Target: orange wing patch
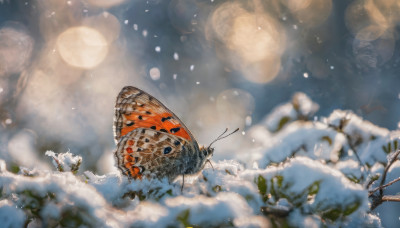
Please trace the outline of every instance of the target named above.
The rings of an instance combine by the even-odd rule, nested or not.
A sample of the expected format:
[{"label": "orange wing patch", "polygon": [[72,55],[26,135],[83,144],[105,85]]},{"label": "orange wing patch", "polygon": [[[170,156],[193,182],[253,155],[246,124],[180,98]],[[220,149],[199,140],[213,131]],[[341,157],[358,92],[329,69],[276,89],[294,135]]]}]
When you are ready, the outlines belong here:
[{"label": "orange wing patch", "polygon": [[189,141],[192,141],[192,137],[189,131],[179,119],[159,101],[150,95],[134,87],[127,86],[123,88],[117,98],[116,107],[114,128],[115,139],[117,143],[121,137],[138,128],[148,128],[181,137]]},{"label": "orange wing patch", "polygon": [[[140,168],[136,166],[135,165],[136,161],[133,158],[133,157],[127,154],[123,156],[125,157],[124,158],[125,164],[124,164],[126,169],[125,171],[127,175],[133,177],[131,178],[137,179],[137,178],[141,179],[142,176],[140,172]],[[132,149],[130,148],[127,148],[127,152],[128,150],[129,149],[132,151]]]},{"label": "orange wing patch", "polygon": [[185,130],[179,122],[175,120],[173,116],[169,113],[163,113],[161,114],[145,114],[141,115],[135,114],[123,114],[124,124],[121,130],[121,136],[125,135],[131,131],[137,128],[148,128],[172,134],[190,140],[191,138],[187,131]]}]

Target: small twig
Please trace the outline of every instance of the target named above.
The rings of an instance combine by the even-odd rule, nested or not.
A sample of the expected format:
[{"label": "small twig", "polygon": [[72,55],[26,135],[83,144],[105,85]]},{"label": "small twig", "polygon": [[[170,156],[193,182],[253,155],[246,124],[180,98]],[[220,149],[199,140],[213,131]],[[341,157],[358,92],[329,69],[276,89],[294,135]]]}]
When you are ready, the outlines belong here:
[{"label": "small twig", "polygon": [[184,174],[182,174],[182,180],[181,193],[183,193],[184,183]]},{"label": "small twig", "polygon": [[339,126],[336,126],[332,124],[328,124],[328,127],[332,128],[337,131],[341,133],[346,137],[348,145],[353,152],[360,165],[361,166],[365,169],[364,170],[362,173],[362,179],[365,179],[366,173],[364,172],[368,171],[368,169],[359,156],[355,147],[352,143],[351,136],[345,132],[344,132],[343,128],[345,123],[351,119],[342,119]]},{"label": "small twig", "polygon": [[377,187],[374,189],[370,191],[369,192],[369,196],[370,196],[377,191],[385,188],[395,183],[396,182],[400,181],[400,177],[397,178],[384,185]]},{"label": "small twig", "polygon": [[[370,187],[377,179],[373,179],[369,180],[369,181],[367,185],[366,184],[366,189],[369,189]],[[379,179],[379,178],[378,177],[378,179]]]},{"label": "small twig", "polygon": [[388,195],[380,197],[381,196],[375,195],[374,194],[370,196],[371,200],[371,211],[375,209],[378,206],[384,202],[400,202],[400,195]]},{"label": "small twig", "polygon": [[387,201],[400,202],[400,195],[386,195],[388,196],[383,196],[382,199],[382,201]]},{"label": "small twig", "polygon": [[[400,202],[400,195],[390,196],[384,196],[383,193],[383,189],[388,186],[398,181],[399,181],[400,177],[386,184],[384,184],[386,179],[387,174],[391,166],[393,165],[400,153],[400,150],[397,150],[392,157],[392,158],[388,163],[383,172],[382,178],[380,184],[380,186],[370,192],[369,197],[372,200],[371,205],[371,210],[373,210],[378,206],[384,202],[387,201],[393,201]],[[379,189],[379,195],[372,194],[377,191],[378,191]]]},{"label": "small twig", "polygon": [[[352,144],[351,142],[351,138],[350,135],[346,134],[348,133],[343,132],[343,133],[346,137],[348,142],[348,144],[350,148],[354,153],[354,154],[358,161],[361,166],[365,168],[365,166],[358,154],[356,149],[355,148]],[[363,172],[363,176],[364,178],[364,174]],[[366,168],[365,170],[367,170]]]},{"label": "small twig", "polygon": [[[383,173],[381,181],[380,186],[383,186],[385,182],[388,171],[393,164],[397,159],[398,155],[400,154],[400,150],[397,150],[395,154],[394,153],[392,160],[388,162],[390,163],[385,167],[385,168]],[[379,193],[382,198],[383,194],[383,189],[381,188],[380,187],[379,192]]]}]

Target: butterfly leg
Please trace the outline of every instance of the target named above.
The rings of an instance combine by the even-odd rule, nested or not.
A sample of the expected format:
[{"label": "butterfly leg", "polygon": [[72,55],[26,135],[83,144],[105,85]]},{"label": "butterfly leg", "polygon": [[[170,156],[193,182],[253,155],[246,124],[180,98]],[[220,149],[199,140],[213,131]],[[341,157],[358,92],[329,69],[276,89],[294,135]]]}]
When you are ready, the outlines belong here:
[{"label": "butterfly leg", "polygon": [[182,180],[181,193],[183,193],[184,181],[184,174],[182,174],[183,179]]}]

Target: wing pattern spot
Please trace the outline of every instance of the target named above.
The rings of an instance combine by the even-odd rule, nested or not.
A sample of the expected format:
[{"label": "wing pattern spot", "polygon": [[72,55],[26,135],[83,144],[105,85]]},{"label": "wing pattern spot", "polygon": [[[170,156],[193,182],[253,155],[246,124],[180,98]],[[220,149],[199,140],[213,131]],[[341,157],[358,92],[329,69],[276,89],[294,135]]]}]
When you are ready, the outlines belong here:
[{"label": "wing pattern spot", "polygon": [[180,129],[180,127],[176,127],[178,128],[174,128],[170,129],[171,134],[172,133],[175,133],[179,131]]},{"label": "wing pattern spot", "polygon": [[169,154],[171,152],[172,148],[170,147],[166,147],[165,149],[164,147],[164,152],[162,153],[166,154]]},{"label": "wing pattern spot", "polygon": [[164,117],[160,120],[163,122],[166,122],[164,121],[168,120],[172,119],[172,116],[167,116],[169,117]]}]

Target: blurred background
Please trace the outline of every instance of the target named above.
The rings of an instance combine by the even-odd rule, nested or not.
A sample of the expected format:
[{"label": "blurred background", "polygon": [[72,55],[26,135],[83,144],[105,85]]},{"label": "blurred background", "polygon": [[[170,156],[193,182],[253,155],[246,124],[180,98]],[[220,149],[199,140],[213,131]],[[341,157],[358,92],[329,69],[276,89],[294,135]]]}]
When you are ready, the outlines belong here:
[{"label": "blurred background", "polygon": [[367,0],[343,1],[321,0],[150,0],[146,1],[116,0],[0,0],[0,157],[9,163],[30,168],[49,168],[50,160],[43,155],[47,149],[57,153],[69,151],[83,156],[83,170],[88,169],[100,174],[109,172],[113,167],[112,153],[115,148],[112,132],[115,99],[122,87],[128,85],[136,86],[152,94],[178,115],[201,143],[208,144],[227,128],[241,127],[241,132],[217,144],[216,160],[233,158],[249,127],[256,125],[276,106],[289,100],[295,92],[302,91],[321,106],[316,116],[327,116],[335,109],[348,109],[377,125],[393,130],[398,128],[400,105],[399,73],[400,67],[399,36],[400,2],[396,0]]},{"label": "blurred background", "polygon": [[[208,144],[227,127],[232,128],[241,127],[243,136],[248,128],[258,123],[276,106],[291,99],[296,91],[304,92],[320,106],[317,116],[327,116],[335,109],[349,109],[378,125],[394,130],[398,128],[400,95],[398,71],[400,67],[400,52],[397,44],[400,15],[400,2],[394,0],[376,1],[284,0],[263,1],[259,0],[238,1],[208,0],[159,0],[139,1],[117,0],[81,0],[49,1],[45,0],[13,1],[2,0],[0,4],[0,94],[1,152],[3,159],[27,166],[47,165],[47,161],[38,160],[47,149],[57,152],[70,151],[84,156],[84,167],[103,173],[112,165],[111,151],[115,148],[112,133],[114,100],[123,86],[132,85],[143,89],[161,100],[182,119],[201,143]],[[224,149],[216,158],[230,158],[231,153],[239,144],[232,143],[243,137],[239,134],[219,143]],[[32,164],[37,159],[39,164]]]}]

